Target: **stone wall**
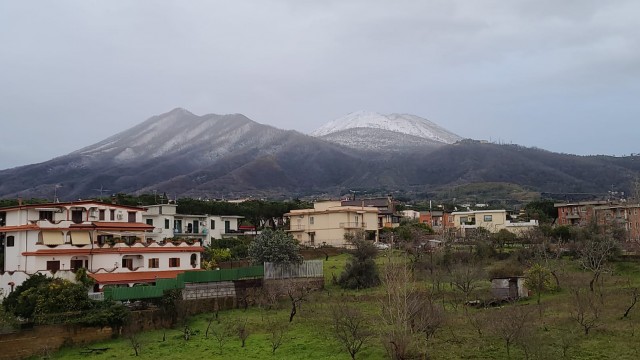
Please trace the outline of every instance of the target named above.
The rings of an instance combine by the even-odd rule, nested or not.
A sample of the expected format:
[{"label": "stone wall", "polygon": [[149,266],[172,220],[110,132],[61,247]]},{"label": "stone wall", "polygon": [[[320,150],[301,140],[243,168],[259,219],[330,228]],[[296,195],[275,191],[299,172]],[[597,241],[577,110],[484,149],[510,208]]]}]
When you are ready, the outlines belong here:
[{"label": "stone wall", "polygon": [[43,356],[54,352],[64,345],[73,345],[86,344],[102,340],[110,339],[112,336],[112,329],[108,327],[102,328],[91,328],[68,325],[44,325],[14,333],[4,334],[0,334],[0,359],[4,360],[23,359],[32,356]]}]

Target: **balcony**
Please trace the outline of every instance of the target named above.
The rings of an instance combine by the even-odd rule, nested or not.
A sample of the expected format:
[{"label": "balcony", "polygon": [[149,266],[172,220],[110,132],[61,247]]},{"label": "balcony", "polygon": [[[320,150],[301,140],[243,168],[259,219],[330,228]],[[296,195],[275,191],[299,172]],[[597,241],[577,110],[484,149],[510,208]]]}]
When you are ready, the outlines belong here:
[{"label": "balcony", "polygon": [[366,223],[362,222],[342,222],[344,223],[340,223],[339,226],[340,228],[351,229],[364,228],[366,227]]},{"label": "balcony", "polygon": [[307,229],[305,225],[299,224],[291,224],[289,230],[286,230],[292,232],[304,231]]},{"label": "balcony", "polygon": [[206,236],[208,232],[208,228],[200,228],[198,232],[192,231],[187,230],[189,229],[174,229],[173,232],[175,236],[188,237],[199,237]]}]

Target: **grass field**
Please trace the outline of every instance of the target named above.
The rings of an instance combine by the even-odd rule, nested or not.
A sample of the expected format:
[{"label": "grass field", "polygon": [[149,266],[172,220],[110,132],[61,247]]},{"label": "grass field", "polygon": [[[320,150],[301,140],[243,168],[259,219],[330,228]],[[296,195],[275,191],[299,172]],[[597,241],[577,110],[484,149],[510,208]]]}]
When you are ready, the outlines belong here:
[{"label": "grass field", "polygon": [[[542,296],[542,312],[536,303],[535,297],[512,305],[482,309],[468,308],[451,301],[455,291],[449,287],[441,296],[447,319],[435,335],[423,345],[432,359],[617,359],[640,359],[640,306],[632,310],[629,317],[622,320],[621,316],[631,303],[631,288],[640,286],[640,264],[633,262],[612,263],[612,273],[603,277],[601,302],[596,326],[585,336],[581,327],[570,315],[575,312],[575,300],[571,288],[588,281],[588,274],[581,272],[571,265],[567,266],[561,277],[562,289]],[[292,323],[288,322],[289,306],[285,301],[277,309],[267,310],[254,307],[246,311],[240,310],[219,312],[218,322],[214,320],[207,339],[205,335],[212,314],[202,314],[190,319],[188,324],[194,335],[187,342],[184,338],[182,326],[169,330],[150,331],[135,336],[141,345],[139,359],[190,359],[194,358],[233,359],[350,359],[349,355],[332,336],[330,310],[342,303],[354,303],[367,314],[374,330],[380,334],[371,338],[357,355],[358,359],[381,359],[388,358],[380,335],[386,331],[380,315],[381,298],[384,293],[383,286],[361,291],[342,290],[330,280],[342,271],[348,257],[340,254],[325,261],[326,289],[314,293],[304,302]],[[91,349],[108,348],[105,352],[86,354],[86,347],[65,348],[51,357],[57,359],[110,359],[135,358],[130,338],[123,337],[118,339],[89,345]],[[510,348],[508,357],[504,340],[495,326],[506,318],[513,309],[528,315],[526,335]],[[243,321],[247,322],[250,334],[243,349],[238,336],[229,336],[221,348],[211,332]],[[272,353],[270,328],[286,326],[281,347]],[[379,256],[377,262],[381,267],[390,260],[387,256]],[[489,282],[482,282],[481,294],[486,292]],[[420,284],[429,288],[428,280]]]}]

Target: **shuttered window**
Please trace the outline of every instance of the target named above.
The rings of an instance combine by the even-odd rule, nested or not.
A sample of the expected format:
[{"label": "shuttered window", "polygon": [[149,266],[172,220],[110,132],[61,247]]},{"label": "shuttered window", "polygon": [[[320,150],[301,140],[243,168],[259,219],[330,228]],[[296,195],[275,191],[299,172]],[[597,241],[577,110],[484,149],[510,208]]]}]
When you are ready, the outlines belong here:
[{"label": "shuttered window", "polygon": [[65,243],[65,241],[63,233],[59,231],[44,231],[42,232],[41,233],[42,243],[45,245],[61,245]]},{"label": "shuttered window", "polygon": [[89,232],[85,231],[73,231],[70,233],[71,237],[71,241],[73,245],[84,245],[91,244],[91,241]]}]

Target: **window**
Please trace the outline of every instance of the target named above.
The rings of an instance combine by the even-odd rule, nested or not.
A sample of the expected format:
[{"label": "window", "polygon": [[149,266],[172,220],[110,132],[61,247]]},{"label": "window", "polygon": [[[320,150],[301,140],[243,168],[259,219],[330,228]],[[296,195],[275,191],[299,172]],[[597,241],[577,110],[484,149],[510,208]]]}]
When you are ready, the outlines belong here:
[{"label": "window", "polygon": [[6,247],[13,247],[14,245],[15,240],[14,236],[7,236],[6,241]]},{"label": "window", "polygon": [[53,222],[53,211],[40,211],[39,214],[39,220],[47,220],[51,222]]},{"label": "window", "polygon": [[210,229],[213,230],[215,229],[215,220],[211,220],[210,223]]},{"label": "window", "polygon": [[169,261],[169,267],[179,267],[180,265],[180,258],[170,258]]},{"label": "window", "polygon": [[46,265],[46,269],[53,272],[60,270],[60,261],[47,261]]},{"label": "window", "polygon": [[163,207],[161,206],[159,206],[159,214],[163,214]]},{"label": "window", "polygon": [[79,269],[84,267],[84,261],[80,259],[76,259],[70,261],[71,270],[75,272],[76,271]]},{"label": "window", "polygon": [[165,229],[169,229],[170,227],[170,221],[169,219],[165,219],[164,222],[164,227]]},{"label": "window", "polygon": [[115,209],[110,209],[110,219],[111,221],[115,220]]},{"label": "window", "polygon": [[153,219],[146,219],[146,224],[149,225],[153,226]]},{"label": "window", "polygon": [[129,212],[128,213],[128,222],[131,223],[136,222],[136,212],[131,211]]},{"label": "window", "polygon": [[309,217],[309,222],[312,226],[314,223],[314,217]]},{"label": "window", "polygon": [[466,223],[467,223],[468,218],[466,217],[460,217],[460,224],[463,225]]},{"label": "window", "polygon": [[122,268],[128,268],[129,270],[133,270],[133,259],[131,258],[123,258],[122,261]]},{"label": "window", "polygon": [[492,222],[492,215],[484,215],[484,222]]},{"label": "window", "polygon": [[196,268],[197,264],[197,256],[196,254],[192,254],[190,258],[190,263],[192,267],[192,268]]},{"label": "window", "polygon": [[148,261],[148,268],[159,268],[159,258],[149,258]]},{"label": "window", "polygon": [[104,221],[105,219],[105,211],[106,210],[102,209],[100,210],[99,211],[99,221]]},{"label": "window", "polygon": [[84,222],[83,221],[83,210],[72,210],[71,212],[72,222],[76,223],[76,224]]}]

